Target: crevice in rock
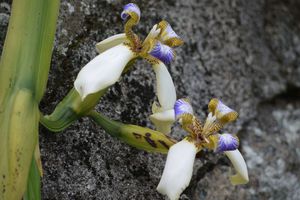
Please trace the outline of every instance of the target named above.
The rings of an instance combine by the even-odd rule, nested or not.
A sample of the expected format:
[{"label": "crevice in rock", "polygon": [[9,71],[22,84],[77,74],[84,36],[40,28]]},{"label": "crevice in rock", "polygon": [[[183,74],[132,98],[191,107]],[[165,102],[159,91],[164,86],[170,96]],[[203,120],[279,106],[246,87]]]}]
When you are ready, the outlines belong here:
[{"label": "crevice in rock", "polygon": [[271,102],[276,100],[278,99],[290,102],[300,101],[300,87],[295,86],[294,84],[288,83],[285,91],[275,96],[271,99],[266,102]]}]

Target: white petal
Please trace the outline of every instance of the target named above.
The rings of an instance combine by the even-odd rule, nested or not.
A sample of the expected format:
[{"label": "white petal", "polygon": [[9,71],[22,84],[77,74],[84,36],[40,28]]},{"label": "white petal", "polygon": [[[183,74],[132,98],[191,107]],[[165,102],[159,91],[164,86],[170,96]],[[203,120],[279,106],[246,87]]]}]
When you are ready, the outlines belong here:
[{"label": "white petal", "polygon": [[157,94],[159,102],[163,110],[166,110],[173,109],[176,99],[176,93],[173,81],[164,63],[160,62],[157,64],[153,65],[154,70],[156,74],[157,88]]},{"label": "white petal", "polygon": [[160,193],[168,196],[171,200],[175,200],[179,199],[180,195],[189,184],[192,176],[194,162],[197,151],[197,149],[194,144],[187,141],[187,140],[183,140],[177,143],[171,147],[168,153],[166,164],[160,181],[157,189]]},{"label": "white petal", "polygon": [[157,24],[155,24],[145,39],[143,43],[146,44],[148,41],[149,43],[149,40],[156,38],[159,34],[161,30],[162,29],[159,29]]},{"label": "white petal", "polygon": [[126,46],[122,44],[114,47],[97,56],[81,69],[74,83],[75,88],[78,92],[83,100],[86,96],[90,94],[95,93],[112,85],[118,80],[122,72],[126,65],[130,60],[134,58],[135,54]]},{"label": "white petal", "polygon": [[230,180],[233,185],[245,184],[249,182],[247,167],[244,159],[238,149],[233,151],[226,151],[224,152],[226,155],[231,161],[237,173],[237,174],[234,175],[230,177]]},{"label": "white petal", "polygon": [[96,48],[98,53],[102,53],[107,50],[113,47],[123,43],[123,42],[127,41],[127,37],[126,37],[125,33],[120,33],[122,34],[117,34],[106,39],[96,44]]},{"label": "white petal", "polygon": [[153,123],[155,126],[157,130],[163,133],[168,134],[171,132],[171,127],[175,121],[175,114],[173,109],[172,109],[164,111],[155,113],[151,115],[150,114],[150,119]]}]

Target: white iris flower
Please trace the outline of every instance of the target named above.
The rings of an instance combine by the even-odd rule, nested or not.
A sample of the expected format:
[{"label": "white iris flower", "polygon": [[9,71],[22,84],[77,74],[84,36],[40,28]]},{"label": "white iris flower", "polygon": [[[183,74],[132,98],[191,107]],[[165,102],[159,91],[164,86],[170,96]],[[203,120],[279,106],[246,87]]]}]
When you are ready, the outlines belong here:
[{"label": "white iris flower", "polygon": [[236,174],[230,177],[230,180],[233,185],[245,184],[249,181],[246,163],[238,149],[239,142],[237,137],[227,133],[221,134],[217,133],[225,124],[234,120],[237,118],[237,113],[228,107],[219,100],[217,99],[212,99],[209,104],[209,114],[204,125],[194,116],[192,107],[186,99],[181,99],[176,101],[174,108],[175,112],[175,118],[179,120],[182,126],[189,134],[185,139],[177,143],[170,148],[164,170],[160,181],[157,188],[158,192],[168,196],[170,200],[175,200],[179,199],[180,195],[189,184],[192,176],[194,161],[196,155],[202,148],[210,149],[220,153],[224,153],[230,160],[235,168]]},{"label": "white iris flower", "polygon": [[96,93],[111,86],[118,81],[128,63],[137,58],[144,58],[152,64],[156,77],[156,94],[158,98],[158,102],[155,102],[152,107],[153,114],[149,117],[158,130],[166,134],[170,133],[171,127],[175,119],[175,115],[173,107],[176,100],[176,94],[174,84],[166,66],[168,64],[174,59],[175,55],[173,48],[179,46],[183,43],[181,39],[174,31],[170,25],[166,21],[162,21],[158,24],[154,25],[150,32],[143,42],[140,39],[133,31],[131,28],[139,23],[141,12],[137,5],[130,3],[124,6],[124,10],[121,14],[121,18],[127,21],[124,30],[125,33],[118,34],[108,38],[97,44],[96,48],[99,54],[81,69],[74,83],[74,87],[78,92],[83,100],[90,94]]}]

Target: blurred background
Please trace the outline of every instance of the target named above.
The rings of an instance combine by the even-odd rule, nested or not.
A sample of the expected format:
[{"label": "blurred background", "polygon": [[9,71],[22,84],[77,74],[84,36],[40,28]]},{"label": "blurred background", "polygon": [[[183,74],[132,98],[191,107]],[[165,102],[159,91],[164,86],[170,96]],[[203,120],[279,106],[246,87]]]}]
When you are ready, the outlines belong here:
[{"label": "blurred background", "polygon": [[[178,98],[189,97],[198,116],[204,121],[207,111],[207,104],[211,98],[216,97],[239,112],[239,119],[223,130],[238,134],[240,141],[240,149],[248,165],[250,183],[243,186],[232,186],[229,181],[230,163],[225,156],[204,151],[196,161],[191,183],[180,198],[188,200],[278,199],[299,199],[300,195],[300,19],[300,0],[294,0],[175,0],[136,0],[142,12],[140,23],[134,30],[143,38],[153,26],[163,19],[167,20],[186,44],[176,49],[177,56],[174,62],[168,67],[176,86]],[[90,120],[84,118],[60,133],[53,133],[40,126],[40,142],[44,172],[42,194],[44,200],[91,199],[118,199],[161,200],[165,198],[155,190],[163,170],[166,155],[152,154],[132,148],[107,134]],[[123,32],[123,23],[120,17],[123,5],[130,1],[110,0],[62,0],[47,91],[40,106],[42,112],[49,115],[71,88],[79,70],[96,55],[95,44],[112,35]],[[151,113],[151,106],[155,98],[155,76],[151,67],[146,61],[138,61],[133,69],[111,88],[98,104],[97,109],[113,119],[132,124],[153,127],[148,118]],[[0,50],[2,50],[11,9],[11,0],[0,0]],[[180,140],[186,134],[175,124],[171,135]]]}]

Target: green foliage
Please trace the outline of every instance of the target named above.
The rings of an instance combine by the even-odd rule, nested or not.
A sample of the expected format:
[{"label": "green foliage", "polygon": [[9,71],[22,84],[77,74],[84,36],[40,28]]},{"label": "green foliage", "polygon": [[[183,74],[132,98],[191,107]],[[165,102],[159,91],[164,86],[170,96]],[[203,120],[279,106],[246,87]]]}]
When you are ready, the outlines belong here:
[{"label": "green foliage", "polygon": [[0,165],[0,199],[7,200],[20,200],[24,194],[28,180],[29,169],[33,158],[33,153],[37,143],[38,135],[38,128],[39,116],[38,105],[44,93],[46,85],[50,63],[56,24],[59,8],[59,0],[14,0],[7,35],[4,46],[0,63]]},{"label": "green foliage", "polygon": [[27,188],[23,198],[25,200],[36,200],[41,199],[40,184],[40,176],[39,169],[38,169],[36,161],[33,158],[31,163],[28,180],[27,184]]}]

